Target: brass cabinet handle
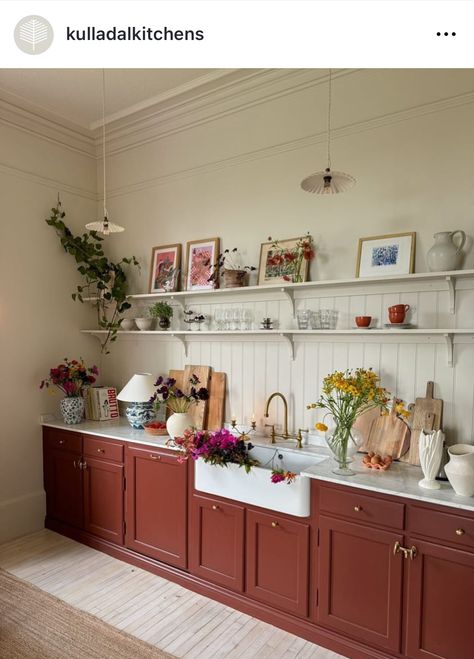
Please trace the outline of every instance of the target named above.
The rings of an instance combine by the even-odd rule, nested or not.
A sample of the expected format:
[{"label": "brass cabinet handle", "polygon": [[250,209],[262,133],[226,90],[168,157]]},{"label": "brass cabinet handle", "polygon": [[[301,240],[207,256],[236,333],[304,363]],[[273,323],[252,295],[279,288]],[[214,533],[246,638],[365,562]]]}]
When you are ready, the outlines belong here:
[{"label": "brass cabinet handle", "polygon": [[219,510],[219,506],[217,505],[212,505],[212,510],[216,511]]},{"label": "brass cabinet handle", "polygon": [[98,448],[97,451],[99,453],[104,453],[105,451],[106,450],[102,448]]},{"label": "brass cabinet handle", "polygon": [[77,466],[76,460],[73,460],[73,465],[76,470]]},{"label": "brass cabinet handle", "polygon": [[404,558],[410,558],[411,561],[417,556],[418,552],[416,546],[412,545],[411,548],[406,548],[401,545],[399,541],[396,541],[393,548],[393,554],[395,555],[399,553],[403,554]]},{"label": "brass cabinet handle", "polygon": [[272,521],[271,524],[272,527],[275,528],[279,526],[278,522]]},{"label": "brass cabinet handle", "polygon": [[362,511],[362,506],[358,505],[354,506],[354,512],[358,512]]},{"label": "brass cabinet handle", "polygon": [[461,528],[457,528],[459,529],[456,529],[455,533],[457,534],[455,535],[461,536],[465,534],[465,530]]},{"label": "brass cabinet handle", "polygon": [[80,469],[84,470],[87,469],[87,463],[85,460],[84,462],[80,462]]},{"label": "brass cabinet handle", "polygon": [[150,454],[149,457],[154,460],[160,460],[161,458],[161,456],[160,455]]}]

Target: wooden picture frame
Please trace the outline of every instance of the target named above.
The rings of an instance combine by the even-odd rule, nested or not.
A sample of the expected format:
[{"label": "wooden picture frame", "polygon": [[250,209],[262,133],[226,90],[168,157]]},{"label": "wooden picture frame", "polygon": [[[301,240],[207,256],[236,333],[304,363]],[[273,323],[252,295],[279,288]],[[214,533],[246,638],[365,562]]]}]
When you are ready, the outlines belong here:
[{"label": "wooden picture frame", "polygon": [[[273,266],[268,262],[272,252],[271,248],[275,241],[270,241],[261,244],[260,257],[258,273],[258,285],[279,284],[289,283],[289,281],[279,268]],[[298,242],[301,241],[301,237],[277,241],[280,249],[291,249],[295,248]],[[307,281],[309,276],[310,261],[303,259],[300,268],[301,282]]]},{"label": "wooden picture frame", "polygon": [[197,240],[189,241],[186,244],[186,263],[185,290],[208,290],[217,288],[219,283],[218,276],[209,281],[209,279],[214,272],[215,265],[218,260],[220,242],[220,238],[209,238]]},{"label": "wooden picture frame", "polygon": [[382,277],[386,276],[410,274],[414,273],[415,258],[416,232],[406,232],[368,237],[359,239],[356,268],[356,277]]},{"label": "wooden picture frame", "polygon": [[170,244],[153,247],[152,249],[149,284],[149,293],[168,292],[174,292],[178,290],[179,284],[179,273],[181,266],[181,244]]}]

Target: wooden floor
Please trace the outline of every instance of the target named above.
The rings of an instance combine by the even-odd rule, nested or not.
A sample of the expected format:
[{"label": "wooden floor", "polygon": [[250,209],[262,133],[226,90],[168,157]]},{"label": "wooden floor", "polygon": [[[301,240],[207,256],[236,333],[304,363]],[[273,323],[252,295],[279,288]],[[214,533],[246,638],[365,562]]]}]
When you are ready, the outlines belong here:
[{"label": "wooden floor", "polygon": [[0,545],[0,567],[75,606],[97,616],[112,625],[138,637],[177,657],[212,659],[216,658],[294,658],[337,659],[341,656],[200,595],[191,592],[173,583],[47,530]]}]

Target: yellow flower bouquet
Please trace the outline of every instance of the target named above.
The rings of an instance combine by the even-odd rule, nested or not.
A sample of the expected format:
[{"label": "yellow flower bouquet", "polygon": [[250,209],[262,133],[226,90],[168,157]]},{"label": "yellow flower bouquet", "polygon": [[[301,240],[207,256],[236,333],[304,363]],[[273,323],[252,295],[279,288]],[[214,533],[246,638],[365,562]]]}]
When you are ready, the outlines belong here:
[{"label": "yellow flower bouquet", "polygon": [[[331,435],[325,438],[339,466],[334,472],[343,475],[350,475],[354,473],[348,466],[352,459],[348,453],[357,451],[357,446],[352,434],[352,427],[357,417],[370,409],[377,407],[385,414],[388,410],[389,394],[386,389],[380,386],[380,377],[371,369],[358,368],[354,370],[336,371],[324,378],[322,392],[318,401],[307,405],[308,409],[320,408],[326,410],[326,414],[333,417],[336,427]],[[315,427],[321,431],[325,431],[329,428],[323,423],[318,422]]]}]

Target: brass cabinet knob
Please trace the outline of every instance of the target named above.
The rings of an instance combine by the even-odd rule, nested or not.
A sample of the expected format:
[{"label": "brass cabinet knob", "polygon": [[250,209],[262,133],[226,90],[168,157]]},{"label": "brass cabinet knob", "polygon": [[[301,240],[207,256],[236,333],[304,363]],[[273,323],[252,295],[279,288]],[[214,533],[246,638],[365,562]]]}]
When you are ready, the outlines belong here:
[{"label": "brass cabinet knob", "polygon": [[103,453],[106,451],[102,448],[98,448],[97,451],[99,453]]},{"label": "brass cabinet knob", "polygon": [[62,439],[60,441],[59,439],[59,444],[61,445],[65,443],[65,441],[66,440]]},{"label": "brass cabinet knob", "polygon": [[212,504],[212,510],[217,511],[219,508],[219,506],[214,504],[213,506]]},{"label": "brass cabinet knob", "polygon": [[160,455],[150,454],[149,457],[154,460],[160,460],[161,458],[161,456]]},{"label": "brass cabinet knob", "polygon": [[272,521],[271,526],[274,528],[278,527],[278,522]]},{"label": "brass cabinet knob", "polygon": [[457,534],[455,535],[461,536],[465,534],[465,530],[461,528],[457,528],[459,529],[456,529],[455,533]]},{"label": "brass cabinet knob", "polygon": [[354,506],[354,512],[358,512],[362,511],[362,506],[358,505]]}]

